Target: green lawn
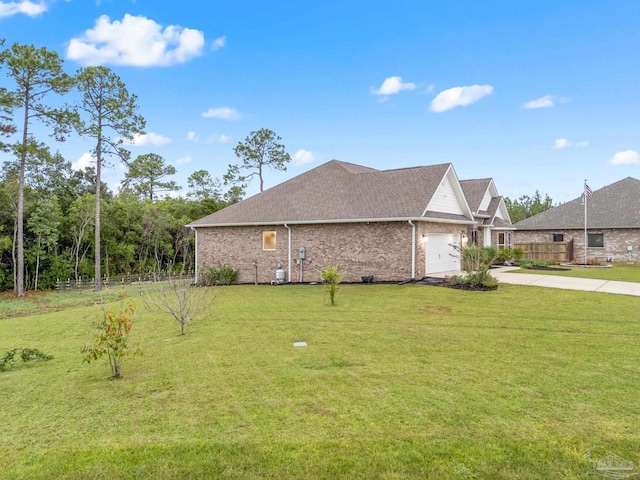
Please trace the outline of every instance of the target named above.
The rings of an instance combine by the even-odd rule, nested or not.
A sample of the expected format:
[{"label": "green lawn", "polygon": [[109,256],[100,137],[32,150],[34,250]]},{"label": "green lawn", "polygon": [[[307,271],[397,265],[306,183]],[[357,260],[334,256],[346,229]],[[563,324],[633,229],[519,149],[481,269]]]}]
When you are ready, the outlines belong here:
[{"label": "green lawn", "polygon": [[[206,317],[187,326],[187,336],[179,336],[179,326],[166,317],[139,310],[131,338],[145,353],[124,363],[122,380],[110,380],[107,363],[82,364],[80,350],[89,341],[99,306],[85,306],[39,315],[0,319],[0,354],[15,347],[33,347],[56,356],[51,361],[18,365],[0,375],[0,477],[10,479],[139,479],[226,478],[497,479],[586,478],[592,467],[583,457],[589,448],[599,446],[639,465],[640,459],[640,298],[506,285],[493,292],[470,292],[415,285],[343,285],[332,308],[322,286],[226,286]],[[308,341],[307,348],[293,348],[295,341]]]},{"label": "green lawn", "polygon": [[553,267],[564,268],[571,268],[567,271],[546,271],[527,269],[514,270],[513,273],[525,273],[538,274],[567,276],[608,280],[635,282],[640,282],[640,264],[615,263],[611,268],[588,268],[572,267],[574,268],[553,265]]}]

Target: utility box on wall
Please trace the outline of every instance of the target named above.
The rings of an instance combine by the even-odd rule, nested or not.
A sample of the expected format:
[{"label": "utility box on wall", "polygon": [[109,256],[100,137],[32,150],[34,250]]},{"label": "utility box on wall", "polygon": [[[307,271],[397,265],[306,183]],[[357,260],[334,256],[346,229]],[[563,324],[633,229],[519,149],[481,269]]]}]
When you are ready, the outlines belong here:
[{"label": "utility box on wall", "polygon": [[306,249],[304,246],[299,248],[299,259],[304,260],[306,257]]}]

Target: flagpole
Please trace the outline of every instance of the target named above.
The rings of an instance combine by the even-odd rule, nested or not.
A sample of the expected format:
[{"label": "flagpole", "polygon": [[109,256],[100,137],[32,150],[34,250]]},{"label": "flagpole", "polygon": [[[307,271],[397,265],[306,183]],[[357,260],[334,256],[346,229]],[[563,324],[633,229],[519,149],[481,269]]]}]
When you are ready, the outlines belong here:
[{"label": "flagpole", "polygon": [[586,179],[585,178],[583,190],[584,213],[584,265],[587,266],[587,249],[588,245],[587,232],[587,189]]}]

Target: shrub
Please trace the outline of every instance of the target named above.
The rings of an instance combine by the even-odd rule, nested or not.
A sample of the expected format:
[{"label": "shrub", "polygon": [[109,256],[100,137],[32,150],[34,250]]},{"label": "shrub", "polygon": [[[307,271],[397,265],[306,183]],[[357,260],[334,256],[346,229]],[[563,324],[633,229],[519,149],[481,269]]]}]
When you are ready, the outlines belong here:
[{"label": "shrub", "polygon": [[131,303],[125,306],[121,303],[119,311],[116,313],[106,310],[103,306],[102,317],[96,324],[96,332],[94,336],[94,345],[83,347],[82,351],[85,355],[83,360],[88,363],[96,360],[106,354],[108,356],[112,377],[118,379],[121,375],[121,365],[125,357],[131,355],[138,355],[142,353],[137,349],[129,350],[129,336],[134,320],[134,315],[135,309]]},{"label": "shrub", "polygon": [[340,279],[346,272],[342,270],[337,266],[330,263],[324,269],[319,271],[320,277],[322,281],[325,285],[330,298],[331,305],[335,305],[335,295],[339,289]]},{"label": "shrub", "polygon": [[540,260],[531,260],[528,259],[524,260],[520,260],[516,262],[516,265],[524,269],[531,269],[541,267],[546,267],[550,265],[550,261]]},{"label": "shrub", "polygon": [[202,269],[201,277],[203,282],[206,286],[217,285],[227,285],[237,282],[238,271],[227,265],[223,264],[215,264],[217,265],[207,266]]},{"label": "shrub", "polygon": [[518,262],[519,261],[524,257],[524,249],[521,247],[517,247],[513,249],[514,261]]},{"label": "shrub", "polygon": [[462,269],[468,273],[475,272],[484,269],[488,270],[495,259],[498,251],[493,247],[484,247],[470,246],[461,250],[462,260]]},{"label": "shrub", "polygon": [[17,357],[21,359],[25,363],[32,360],[49,360],[53,358],[53,356],[44,353],[37,349],[27,348],[17,348],[7,351],[5,355],[0,361],[0,371],[5,371],[14,365]]},{"label": "shrub", "polygon": [[477,287],[493,287],[497,285],[497,279],[490,275],[489,270],[498,253],[494,247],[484,247],[470,246],[461,250],[462,260],[462,267],[466,275],[458,277],[454,277],[454,285],[458,285],[462,284]]}]

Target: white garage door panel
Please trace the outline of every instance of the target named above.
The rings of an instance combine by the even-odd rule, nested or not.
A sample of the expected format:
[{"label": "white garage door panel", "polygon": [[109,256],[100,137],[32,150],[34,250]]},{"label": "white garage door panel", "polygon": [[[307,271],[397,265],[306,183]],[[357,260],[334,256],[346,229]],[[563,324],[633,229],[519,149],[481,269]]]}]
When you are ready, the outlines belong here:
[{"label": "white garage door panel", "polygon": [[459,253],[456,249],[459,245],[459,235],[428,235],[425,242],[426,254],[426,259],[425,274],[432,274],[436,273],[460,270],[460,262]]}]

